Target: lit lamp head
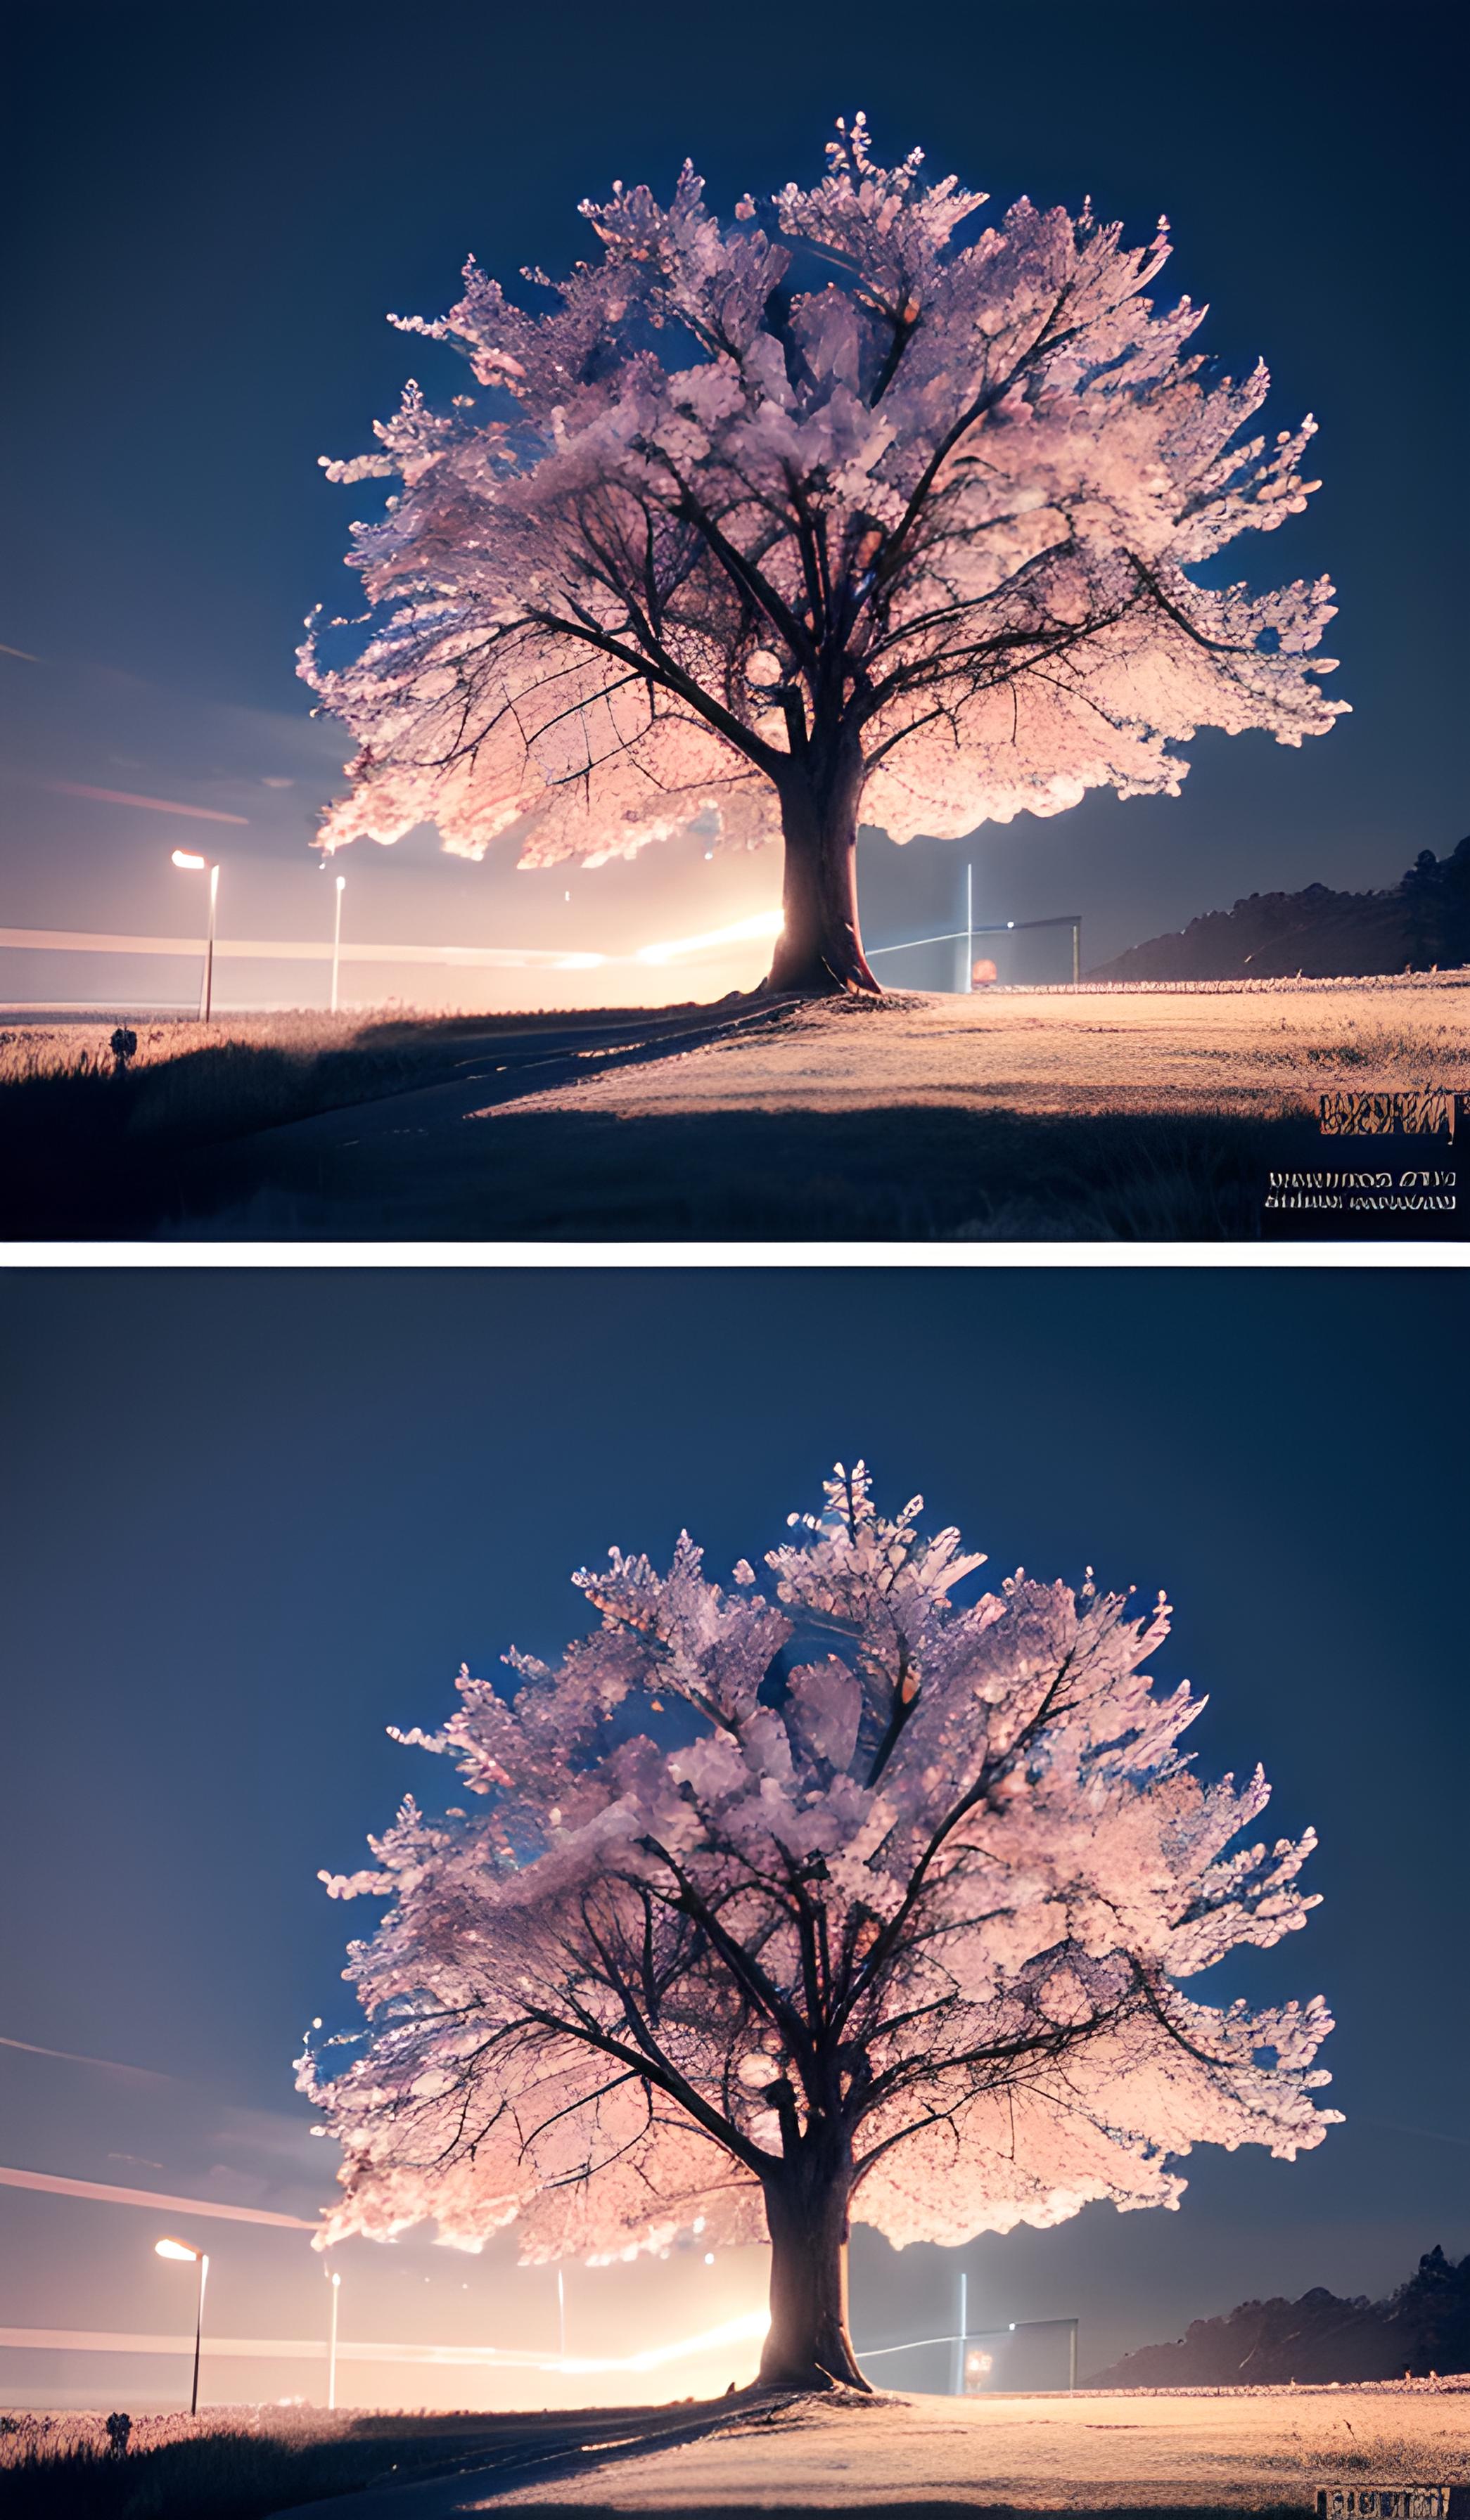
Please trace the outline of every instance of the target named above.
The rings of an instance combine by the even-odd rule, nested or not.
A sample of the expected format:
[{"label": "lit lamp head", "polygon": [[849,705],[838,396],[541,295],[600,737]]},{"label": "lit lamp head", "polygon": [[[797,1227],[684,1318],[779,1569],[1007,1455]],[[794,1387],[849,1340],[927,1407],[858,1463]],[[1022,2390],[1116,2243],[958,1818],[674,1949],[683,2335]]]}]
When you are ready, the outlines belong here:
[{"label": "lit lamp head", "polygon": [[156,2242],[156,2254],[162,2258],[173,2261],[197,2263],[203,2253],[189,2245],[169,2236]]},{"label": "lit lamp head", "polygon": [[336,878],[336,888],[340,894],[345,887],[346,878],[344,875],[340,874]]},{"label": "lit lamp head", "polygon": [[177,849],[172,852],[171,862],[175,868],[185,871],[205,871],[207,863],[203,855]]}]

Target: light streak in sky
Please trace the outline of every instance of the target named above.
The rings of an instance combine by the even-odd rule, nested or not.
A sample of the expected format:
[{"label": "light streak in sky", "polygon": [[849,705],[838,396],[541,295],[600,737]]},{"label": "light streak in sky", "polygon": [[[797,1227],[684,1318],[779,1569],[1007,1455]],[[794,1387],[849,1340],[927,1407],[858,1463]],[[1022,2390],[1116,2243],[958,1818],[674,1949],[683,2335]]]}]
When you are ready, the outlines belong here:
[{"label": "light streak in sky", "polygon": [[620,2370],[638,2371],[649,2370],[684,2358],[765,2337],[769,2323],[768,2314],[762,2310],[741,2315],[712,2328],[624,2357],[603,2358],[559,2356],[548,2362],[538,2357],[535,2367],[574,2373]]},{"label": "light streak in sky", "polygon": [[[768,2314],[758,2311],[742,2315],[714,2327],[623,2357],[564,2357],[512,2348],[339,2341],[338,2360],[467,2367],[510,2368],[575,2375],[621,2371],[641,2372],[763,2338],[768,2326]],[[27,2350],[176,2355],[193,2349],[194,2338],[0,2326],[0,2346]],[[328,2350],[325,2339],[211,2338],[202,2340],[205,2356],[325,2360]]]},{"label": "light streak in sky", "polygon": [[212,809],[207,809],[167,800],[61,781],[42,782],[53,792],[93,800],[124,805],[245,827],[249,827],[249,818]]},{"label": "light streak in sky", "polygon": [[69,2051],[54,2050],[47,2047],[0,2036],[0,2048],[6,2048],[62,2061],[79,2062],[105,2071],[152,2083],[167,2084],[176,2079],[157,2071]]},{"label": "light streak in sky", "polygon": [[640,964],[659,965],[685,955],[732,943],[762,938],[773,938],[780,933],[783,923],[781,911],[771,909],[715,930],[690,937],[647,945],[637,949],[632,959]]},{"label": "light streak in sky", "polygon": [[0,2166],[0,2184],[89,2200],[144,2207],[153,2210],[186,2211],[207,2217],[314,2231],[319,2228],[318,2222],[267,2210],[172,2195]]},{"label": "light streak in sky", "polygon": [[[438,965],[450,968],[538,968],[587,970],[630,964],[656,966],[718,951],[728,944],[777,936],[782,926],[781,913],[774,909],[717,930],[640,947],[629,953],[574,951],[553,947],[429,945],[366,941],[344,943],[340,959],[345,963]],[[198,939],[178,936],[144,936],[49,929],[2,927],[0,947],[20,950],[195,956],[201,950]],[[325,962],[331,959],[331,937],[322,941],[216,939],[216,958]]]}]

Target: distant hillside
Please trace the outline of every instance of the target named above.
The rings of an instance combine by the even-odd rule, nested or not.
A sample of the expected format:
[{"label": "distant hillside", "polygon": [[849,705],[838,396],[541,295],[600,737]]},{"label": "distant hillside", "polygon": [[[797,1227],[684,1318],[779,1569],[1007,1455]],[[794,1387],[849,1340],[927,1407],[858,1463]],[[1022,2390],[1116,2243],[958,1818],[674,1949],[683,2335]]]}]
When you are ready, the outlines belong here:
[{"label": "distant hillside", "polygon": [[1362,893],[1337,892],[1315,883],[1297,893],[1254,894],[1229,910],[1197,917],[1182,932],[1154,937],[1087,973],[1088,978],[1125,980],[1212,979],[1247,977],[1367,975],[1414,969],[1455,968],[1470,962],[1470,837],[1442,861],[1426,849],[1394,888]]},{"label": "distant hillside", "polygon": [[1417,2273],[1384,2302],[1340,2298],[1319,2286],[1293,2303],[1279,2298],[1243,2304],[1225,2317],[1192,2322],[1181,2341],[1137,2350],[1087,2382],[1089,2388],[1163,2387],[1342,2382],[1456,2373],[1470,2369],[1470,2255],[1453,2264],[1438,2246],[1420,2260]]}]

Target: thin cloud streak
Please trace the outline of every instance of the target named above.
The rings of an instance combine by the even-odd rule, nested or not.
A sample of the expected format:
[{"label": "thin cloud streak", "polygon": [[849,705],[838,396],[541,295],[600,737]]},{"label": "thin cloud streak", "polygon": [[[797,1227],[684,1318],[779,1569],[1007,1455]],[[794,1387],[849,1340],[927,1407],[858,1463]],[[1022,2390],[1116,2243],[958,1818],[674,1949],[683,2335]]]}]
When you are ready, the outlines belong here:
[{"label": "thin cloud streak", "polygon": [[1360,2122],[1400,2136],[1461,2146],[1470,2146],[1470,2137],[1444,2130],[1433,2130],[1407,2126],[1398,2122],[1382,2120],[1372,2116],[1361,2116]]},{"label": "thin cloud streak", "polygon": [[169,2085],[176,2083],[176,2078],[158,2071],[68,2051],[55,2050],[46,2047],[0,2035],[0,2047],[62,2061],[76,2062],[102,2071],[151,2083]]},{"label": "thin cloud streak", "polygon": [[312,2231],[320,2229],[320,2222],[257,2208],[179,2196],[0,2166],[0,2184],[87,2200],[191,2213],[212,2218]]},{"label": "thin cloud streak", "polygon": [[195,807],[174,801],[61,781],[43,781],[42,785],[55,793],[173,814],[249,828],[249,818],[217,810]]}]

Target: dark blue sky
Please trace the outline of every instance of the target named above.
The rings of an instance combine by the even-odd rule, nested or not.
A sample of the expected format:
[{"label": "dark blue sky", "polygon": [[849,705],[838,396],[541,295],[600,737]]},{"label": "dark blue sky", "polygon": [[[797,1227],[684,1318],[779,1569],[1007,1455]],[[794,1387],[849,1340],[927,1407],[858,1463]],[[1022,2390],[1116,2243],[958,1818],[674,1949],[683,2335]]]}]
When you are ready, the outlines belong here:
[{"label": "dark blue sky", "polygon": [[[584,1619],[568,1574],[617,1543],[666,1556],[685,1521],[720,1570],[774,1544],[833,1460],[866,1456],[890,1504],[922,1489],[933,1525],[954,1520],[991,1565],[1169,1590],[1176,1625],[1158,1669],[1211,1692],[1191,1741],[1206,1775],[1263,1762],[1276,1789],[1268,1826],[1321,1831],[1309,1882],[1325,1899],[1303,1934],[1214,1981],[1217,1994],[1325,1991],[1342,2024],[1323,2054],[1350,2123],[1296,2165],[1203,2152],[1179,2214],[1088,2212],[1059,2231],[979,2242],[963,2254],[975,2300],[1004,2318],[1082,2313],[1091,2362],[1257,2293],[1387,2290],[1433,2242],[1470,2250],[1470,2035],[1464,2003],[1464,1427],[1469,1397],[1459,1279],[1398,1271],[893,1270],[11,1272],[3,1332],[7,1824],[0,1834],[0,2037],[178,2077],[157,2089],[4,2051],[10,2164],[310,2213],[329,2166],[301,2138],[289,2065],[308,2017],[343,2018],[342,1947],[368,1919],[325,1900],[317,1868],[352,1869],[403,1792],[452,1798],[452,1782],[384,1732],[444,1715],[460,1661],[491,1675],[505,1646],[553,1651]],[[17,2325],[167,2328],[170,2298],[133,2295],[144,2214],[2,2193]],[[301,2242],[204,2226],[220,2251],[224,2333],[297,2334],[321,2286]],[[858,2337],[932,2333],[957,2260],[858,2235],[853,2273]],[[391,2336],[443,2279],[444,2255],[354,2245],[353,2288]],[[509,2241],[471,2277],[478,2339],[516,2334],[517,2296]],[[626,2270],[577,2280],[620,2318]],[[652,2293],[638,2314],[667,2331]]]},{"label": "dark blue sky", "polygon": [[[511,11],[484,0],[309,11],[265,0],[209,7],[33,0],[14,13],[8,481],[12,553],[0,638],[41,663],[6,657],[13,921],[153,931],[190,923],[165,853],[189,827],[46,794],[44,777],[220,802],[252,826],[232,834],[234,902],[287,933],[314,932],[303,845],[341,747],[320,731],[304,739],[292,652],[306,608],[355,592],[338,567],[352,498],[323,483],[317,456],[358,449],[413,366],[436,396],[459,387],[451,354],[390,333],[385,310],[439,312],[469,249],[507,280],[528,260],[563,267],[586,242],[574,202],[618,176],[667,187],[687,151],[720,205],[794,174],[810,179],[834,114],[864,105],[885,152],[920,144],[993,199],[1094,200],[1141,238],[1167,210],[1177,248],[1168,286],[1212,302],[1204,344],[1236,372],[1263,351],[1277,378],[1272,426],[1316,411],[1324,488],[1309,514],[1259,548],[1272,575],[1331,571],[1341,583],[1337,690],[1356,714],[1296,754],[1257,738],[1204,738],[1180,801],[1090,799],[1070,815],[986,834],[977,849],[980,915],[1021,918],[1082,910],[1095,957],[1257,887],[1391,882],[1421,846],[1447,851],[1464,831],[1463,742],[1451,724],[1464,675],[1463,355],[1456,9],[1431,1],[1283,0],[1260,21],[1143,0],[812,4],[767,13],[699,11],[665,0]],[[379,896],[353,891],[358,931],[537,939],[565,906],[549,881],[445,863],[418,844],[370,869]],[[701,870],[651,850],[625,904],[618,877],[587,877],[577,923],[647,922],[675,900],[725,916],[777,871]],[[956,853],[918,848],[907,861],[913,916],[927,925],[957,899]],[[875,868],[883,934],[912,932],[885,870]]]}]

